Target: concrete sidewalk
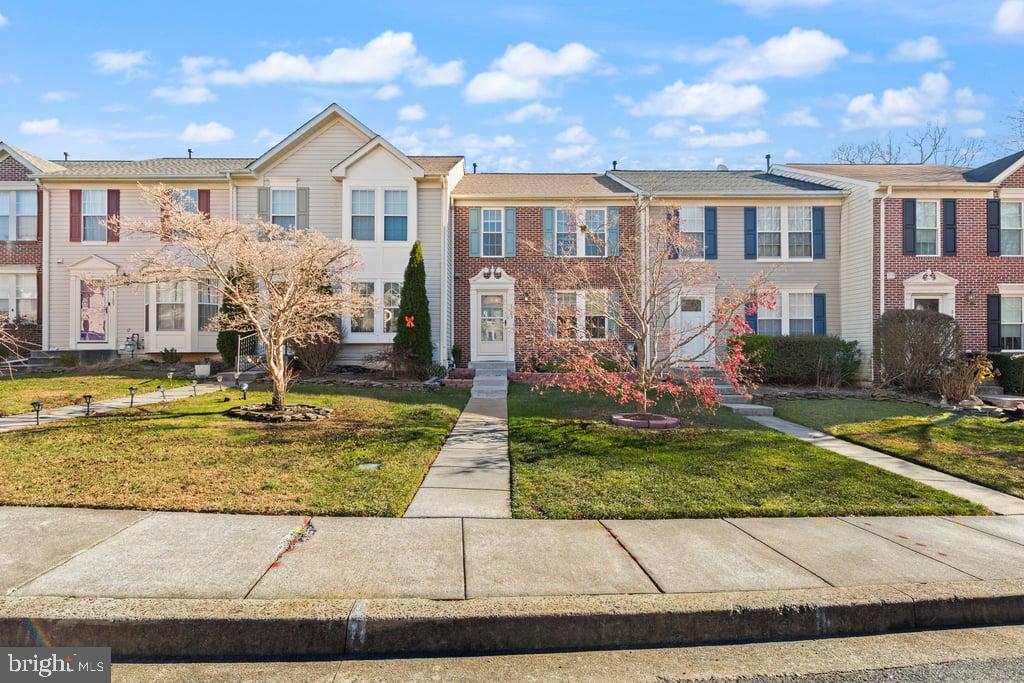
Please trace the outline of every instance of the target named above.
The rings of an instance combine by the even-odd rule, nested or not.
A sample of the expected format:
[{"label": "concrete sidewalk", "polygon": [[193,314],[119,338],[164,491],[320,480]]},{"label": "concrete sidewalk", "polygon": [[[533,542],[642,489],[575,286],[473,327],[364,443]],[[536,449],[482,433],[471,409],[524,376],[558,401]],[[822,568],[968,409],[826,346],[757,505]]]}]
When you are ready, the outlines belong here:
[{"label": "concrete sidewalk", "polygon": [[[199,384],[194,388],[188,385],[166,390],[163,395],[158,391],[135,395],[133,406],[143,406],[190,397],[214,392],[223,389],[217,384]],[[42,410],[39,417],[40,425],[82,417],[86,416],[86,407],[82,405],[70,405],[57,408]],[[35,413],[25,413],[0,418],[0,432],[7,432],[30,427],[37,425]],[[90,409],[91,414],[102,414],[125,409],[132,403],[130,396],[93,402]]]}]

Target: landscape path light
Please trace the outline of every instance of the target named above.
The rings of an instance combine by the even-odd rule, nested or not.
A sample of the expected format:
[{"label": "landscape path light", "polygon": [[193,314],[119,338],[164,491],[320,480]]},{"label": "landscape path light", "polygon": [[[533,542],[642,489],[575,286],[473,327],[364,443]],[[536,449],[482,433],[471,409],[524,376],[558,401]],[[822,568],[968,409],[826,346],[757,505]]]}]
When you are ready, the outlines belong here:
[{"label": "landscape path light", "polygon": [[192,387],[194,396],[197,396],[197,388],[198,380],[196,379],[192,379],[191,382]]},{"label": "landscape path light", "polygon": [[86,403],[86,416],[89,416],[91,413],[91,402],[93,398],[92,394],[87,394],[82,396]]},{"label": "landscape path light", "polygon": [[161,393],[162,400],[165,401],[166,399],[164,386],[162,384],[157,386],[158,391]]},{"label": "landscape path light", "polygon": [[247,391],[249,387],[248,383],[242,383],[240,386],[241,389],[243,394],[243,400],[247,400]]},{"label": "landscape path light", "polygon": [[137,387],[133,386],[129,386],[128,390],[130,394],[130,409],[134,404],[134,398],[137,392]]},{"label": "landscape path light", "polygon": [[31,405],[35,412],[36,425],[39,425],[40,421],[40,412],[43,405],[42,401],[34,401]]}]

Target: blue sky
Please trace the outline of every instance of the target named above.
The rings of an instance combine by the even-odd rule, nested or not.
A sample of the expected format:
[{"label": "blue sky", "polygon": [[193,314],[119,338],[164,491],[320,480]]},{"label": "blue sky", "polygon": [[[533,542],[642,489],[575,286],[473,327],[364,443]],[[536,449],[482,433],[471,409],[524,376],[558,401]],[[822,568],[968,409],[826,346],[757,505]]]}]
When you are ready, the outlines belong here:
[{"label": "blue sky", "polygon": [[711,168],[723,162],[734,168],[760,167],[767,152],[776,160],[828,161],[837,143],[869,141],[892,131],[899,135],[930,122],[946,124],[956,135],[982,138],[989,159],[1009,152],[1007,115],[1021,107],[1020,65],[1024,62],[1024,0],[933,1],[903,0],[743,0],[611,3],[263,2],[89,3],[0,2],[0,139],[53,159],[67,151],[75,159],[183,156],[189,146],[200,156],[256,156],[333,100],[409,154],[464,154],[484,170],[604,170],[615,160],[626,168]]}]

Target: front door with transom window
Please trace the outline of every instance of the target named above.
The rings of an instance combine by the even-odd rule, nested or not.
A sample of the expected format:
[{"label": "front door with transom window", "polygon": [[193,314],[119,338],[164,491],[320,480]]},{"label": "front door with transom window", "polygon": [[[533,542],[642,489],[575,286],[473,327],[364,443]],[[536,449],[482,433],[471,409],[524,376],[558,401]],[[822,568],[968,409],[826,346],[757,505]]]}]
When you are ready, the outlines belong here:
[{"label": "front door with transom window", "polygon": [[477,354],[481,359],[492,358],[499,358],[504,359],[507,355],[507,341],[505,305],[505,293],[479,293]]}]

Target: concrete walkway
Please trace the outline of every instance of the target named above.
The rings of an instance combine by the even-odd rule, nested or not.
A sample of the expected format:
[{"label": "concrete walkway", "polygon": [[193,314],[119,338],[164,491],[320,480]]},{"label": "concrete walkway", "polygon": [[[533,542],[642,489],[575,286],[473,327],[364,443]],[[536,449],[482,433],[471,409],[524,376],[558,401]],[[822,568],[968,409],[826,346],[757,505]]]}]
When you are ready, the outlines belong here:
[{"label": "concrete walkway", "polygon": [[507,403],[505,398],[482,398],[473,396],[469,401],[405,513],[405,517],[439,517],[510,518],[510,465],[508,453]]},{"label": "concrete walkway", "polygon": [[0,596],[76,596],[81,598],[318,599],[422,598],[444,600],[533,596],[687,593],[808,589],[944,582],[970,582],[1024,578],[1024,516],[984,517],[898,517],[695,519],[646,521],[564,521],[495,519],[313,518],[314,532],[288,552],[282,552],[304,523],[301,517],[48,508],[0,507],[0,538],[5,538],[5,552],[0,555]]},{"label": "concrete walkway", "polygon": [[[217,384],[199,384],[194,389],[189,385],[166,390],[164,397],[159,391],[136,395],[134,399],[134,406],[142,406],[189,397],[221,390]],[[82,405],[69,405],[63,407],[41,410],[39,418],[40,425],[86,416],[86,407]],[[34,412],[10,416],[0,417],[0,433],[36,426],[36,417]],[[90,414],[102,414],[128,408],[131,402],[129,395],[122,398],[91,402]]]},{"label": "concrete walkway", "polygon": [[834,437],[811,428],[771,416],[747,416],[752,420],[768,428],[793,436],[801,440],[836,453],[906,477],[929,486],[955,495],[981,505],[1000,515],[1024,515],[1024,500],[959,478]]}]

